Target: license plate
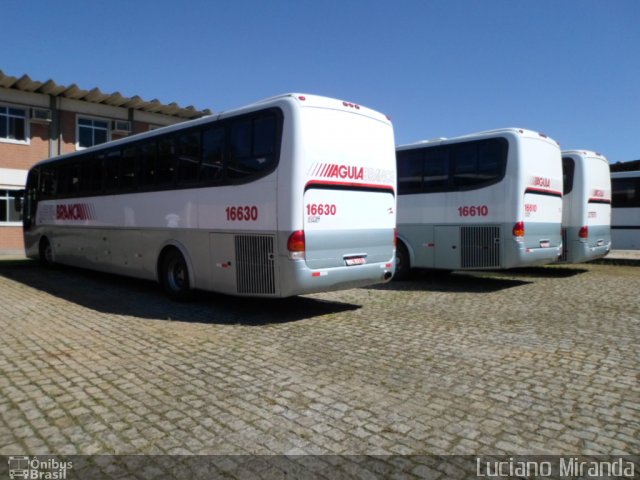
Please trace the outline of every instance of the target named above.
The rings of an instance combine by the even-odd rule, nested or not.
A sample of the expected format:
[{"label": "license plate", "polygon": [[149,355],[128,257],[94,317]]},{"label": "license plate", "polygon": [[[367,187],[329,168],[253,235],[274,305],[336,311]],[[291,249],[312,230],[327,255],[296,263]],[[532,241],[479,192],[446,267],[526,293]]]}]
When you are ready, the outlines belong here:
[{"label": "license plate", "polygon": [[540,241],[540,247],[542,248],[546,248],[550,247],[550,241]]},{"label": "license plate", "polygon": [[344,259],[347,266],[361,265],[366,264],[366,257],[352,257]]}]

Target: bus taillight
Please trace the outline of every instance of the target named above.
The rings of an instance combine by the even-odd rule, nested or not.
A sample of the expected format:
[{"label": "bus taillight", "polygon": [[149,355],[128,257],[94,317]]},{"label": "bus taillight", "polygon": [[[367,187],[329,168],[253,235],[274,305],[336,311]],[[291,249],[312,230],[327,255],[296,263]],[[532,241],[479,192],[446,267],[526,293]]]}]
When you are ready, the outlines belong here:
[{"label": "bus taillight", "polygon": [[288,238],[287,247],[289,251],[289,259],[304,259],[306,246],[305,241],[305,235],[303,230],[297,230],[292,233]]},{"label": "bus taillight", "polygon": [[394,228],[394,248],[397,248],[398,242],[398,228]]},{"label": "bus taillight", "polygon": [[525,234],[525,228],[523,220],[518,222],[513,225],[512,233],[515,238],[516,236],[516,240],[522,240]]},{"label": "bus taillight", "polygon": [[579,231],[578,235],[580,239],[587,239],[589,235],[588,226],[582,226]]}]

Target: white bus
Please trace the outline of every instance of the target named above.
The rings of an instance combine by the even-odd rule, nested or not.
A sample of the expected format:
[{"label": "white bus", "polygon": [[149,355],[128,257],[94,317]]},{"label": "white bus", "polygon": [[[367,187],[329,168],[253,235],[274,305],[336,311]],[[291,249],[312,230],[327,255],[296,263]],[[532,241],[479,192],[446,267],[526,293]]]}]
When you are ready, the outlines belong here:
[{"label": "white bus", "polygon": [[374,284],[391,279],[395,268],[396,178],[393,128],[387,116],[353,103],[313,95],[289,94],[265,100],[236,110],[163,128],[40,162],[29,171],[23,212],[24,234],[27,255],[47,263],[60,263],[159,281],[170,296],[181,300],[194,288],[236,295],[281,297]]},{"label": "white bus", "polygon": [[634,171],[626,171],[612,172],[611,176],[612,188],[612,218],[611,222],[612,248],[620,250],[640,250],[640,170]]},{"label": "white bus", "polygon": [[580,263],[603,257],[608,254],[611,248],[611,176],[608,161],[604,156],[596,152],[581,150],[568,150],[562,152],[563,177],[563,211],[562,218],[563,252],[560,260],[571,263]]},{"label": "white bus", "polygon": [[397,147],[398,187],[398,234],[396,278],[406,277],[410,268],[459,269],[502,269],[555,262],[561,252],[562,178],[560,146],[546,135],[526,130],[510,128],[485,132],[449,139],[440,139]]}]

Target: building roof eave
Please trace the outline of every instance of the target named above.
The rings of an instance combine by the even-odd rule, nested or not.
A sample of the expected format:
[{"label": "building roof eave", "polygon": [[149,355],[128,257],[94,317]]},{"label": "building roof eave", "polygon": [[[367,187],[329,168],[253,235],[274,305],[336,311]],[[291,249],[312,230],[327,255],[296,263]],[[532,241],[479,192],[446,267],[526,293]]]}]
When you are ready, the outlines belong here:
[{"label": "building roof eave", "polygon": [[213,113],[210,109],[198,110],[192,106],[181,107],[174,102],[165,104],[156,99],[147,102],[137,95],[130,97],[123,96],[120,92],[105,93],[96,87],[89,90],[82,89],[75,84],[67,86],[57,84],[52,78],[42,82],[33,80],[25,74],[18,78],[6,74],[0,69],[0,88],[4,88],[37,93],[106,105],[137,110],[185,119],[194,119]]}]

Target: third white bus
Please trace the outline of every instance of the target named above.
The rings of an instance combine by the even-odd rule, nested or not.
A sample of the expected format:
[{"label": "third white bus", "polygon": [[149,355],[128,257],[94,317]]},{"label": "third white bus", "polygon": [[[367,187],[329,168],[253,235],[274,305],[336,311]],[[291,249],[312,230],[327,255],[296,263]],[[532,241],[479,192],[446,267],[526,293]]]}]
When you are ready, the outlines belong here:
[{"label": "third white bus", "polygon": [[608,254],[611,248],[611,177],[608,160],[602,155],[593,151],[581,150],[567,150],[562,152],[563,172],[563,218],[562,222],[563,244],[563,253],[560,260],[570,263],[580,263],[603,257]]},{"label": "third white bus", "polygon": [[396,278],[405,278],[410,268],[461,269],[502,269],[555,262],[561,252],[562,184],[561,152],[558,143],[543,134],[523,129],[511,128],[478,133],[461,137],[422,142],[396,147],[398,174],[398,234]]},{"label": "third white bus", "polygon": [[351,102],[305,94],[286,94],[234,110],[137,135],[40,162],[29,171],[23,211],[24,234],[27,255],[47,263],[60,263],[159,281],[170,296],[184,299],[193,288],[244,296],[281,297],[367,285],[390,280],[395,264],[396,178],[393,127],[385,115]]}]

